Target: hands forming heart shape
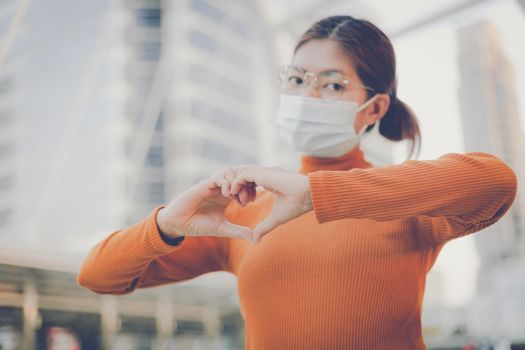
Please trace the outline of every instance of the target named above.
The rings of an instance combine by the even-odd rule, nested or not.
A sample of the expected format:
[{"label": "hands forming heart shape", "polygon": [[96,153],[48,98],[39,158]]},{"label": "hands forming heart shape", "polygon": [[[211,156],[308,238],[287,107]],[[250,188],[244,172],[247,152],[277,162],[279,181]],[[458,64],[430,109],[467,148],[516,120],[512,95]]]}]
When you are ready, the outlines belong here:
[{"label": "hands forming heart shape", "polygon": [[[260,241],[262,237],[276,227],[312,210],[312,203],[308,176],[286,171],[280,168],[244,165],[234,168],[226,168],[213,176],[191,187],[173,200],[158,212],[157,223],[161,231],[168,236],[173,238],[183,236],[217,236],[241,238],[256,242]],[[271,212],[253,229],[231,223],[224,217],[224,211],[231,201],[235,200],[242,207],[255,200],[257,186],[262,187],[276,196]]]}]

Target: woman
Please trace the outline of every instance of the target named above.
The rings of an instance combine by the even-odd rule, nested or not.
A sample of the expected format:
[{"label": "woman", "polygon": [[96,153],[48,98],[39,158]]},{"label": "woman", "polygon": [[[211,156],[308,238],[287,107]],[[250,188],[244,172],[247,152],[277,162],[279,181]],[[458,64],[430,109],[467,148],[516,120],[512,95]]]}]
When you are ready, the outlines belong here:
[{"label": "woman", "polygon": [[[257,349],[425,349],[421,328],[421,308],[426,276],[445,242],[483,229],[500,219],[512,204],[516,191],[516,179],[512,170],[496,157],[484,153],[448,154],[435,160],[423,161],[409,160],[399,165],[372,168],[359,148],[359,136],[379,123],[379,133],[391,140],[411,139],[413,152],[419,138],[418,124],[411,111],[396,95],[395,56],[390,40],[373,24],[347,16],[337,16],[318,21],[303,35],[296,48],[292,63],[281,70],[282,97],[277,119],[280,135],[302,153],[299,173],[254,166],[229,168],[190,188],[166,206],[159,206],[144,220],[133,226],[113,233],[89,252],[78,278],[80,285],[100,293],[122,294],[141,288],[186,280],[211,271],[229,271],[237,276],[241,310],[246,323],[246,347]],[[255,191],[257,185],[264,187],[267,191]]]}]

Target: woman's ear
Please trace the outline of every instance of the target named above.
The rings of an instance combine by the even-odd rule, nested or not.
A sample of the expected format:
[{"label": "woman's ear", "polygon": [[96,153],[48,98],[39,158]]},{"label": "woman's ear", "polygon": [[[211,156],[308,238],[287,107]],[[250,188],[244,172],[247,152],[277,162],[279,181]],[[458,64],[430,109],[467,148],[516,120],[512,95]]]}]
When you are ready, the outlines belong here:
[{"label": "woman's ear", "polygon": [[376,94],[374,98],[375,98],[373,102],[364,110],[365,114],[365,122],[367,125],[371,125],[375,123],[381,119],[387,112],[390,105],[390,96],[387,94]]}]

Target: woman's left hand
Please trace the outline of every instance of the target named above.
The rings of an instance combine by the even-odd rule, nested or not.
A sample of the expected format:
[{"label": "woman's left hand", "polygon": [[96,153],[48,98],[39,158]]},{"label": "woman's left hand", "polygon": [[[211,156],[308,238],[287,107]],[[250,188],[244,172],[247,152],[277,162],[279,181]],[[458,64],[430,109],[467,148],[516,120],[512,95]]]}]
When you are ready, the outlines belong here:
[{"label": "woman's left hand", "polygon": [[247,166],[241,166],[237,168],[237,177],[232,181],[230,191],[231,195],[236,195],[246,186],[251,186],[256,185],[262,187],[276,195],[276,199],[269,215],[260,222],[254,230],[254,241],[257,242],[267,233],[276,227],[289,221],[311,210],[312,210],[312,203],[309,180],[307,176],[300,174],[273,167]]}]

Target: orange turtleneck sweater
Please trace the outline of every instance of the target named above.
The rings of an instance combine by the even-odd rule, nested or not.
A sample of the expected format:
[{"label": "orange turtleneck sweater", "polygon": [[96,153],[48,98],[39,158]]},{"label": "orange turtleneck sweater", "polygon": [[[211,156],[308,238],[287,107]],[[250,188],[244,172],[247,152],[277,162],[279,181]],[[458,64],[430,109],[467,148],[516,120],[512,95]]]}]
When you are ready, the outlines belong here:
[{"label": "orange turtleneck sweater", "polygon": [[[484,153],[448,154],[435,160],[421,161],[407,161],[401,164],[375,168],[370,166],[358,148],[347,154],[338,158],[322,159],[302,156],[301,173],[309,176],[314,210],[276,228],[255,245],[245,240],[219,237],[187,237],[177,246],[170,245],[161,238],[156,223],[157,208],[147,217],[135,225],[112,233],[89,252],[78,276],[79,284],[98,293],[123,294],[133,290],[186,280],[211,271],[225,270],[236,275],[242,315],[246,323],[246,349],[425,349],[421,328],[421,309],[426,276],[446,241],[478,231],[496,222],[510,207],[516,192],[516,177],[512,170],[496,157]],[[234,201],[225,211],[230,222],[254,228],[270,210],[274,199],[273,194],[262,190],[255,201],[241,209]]]}]

